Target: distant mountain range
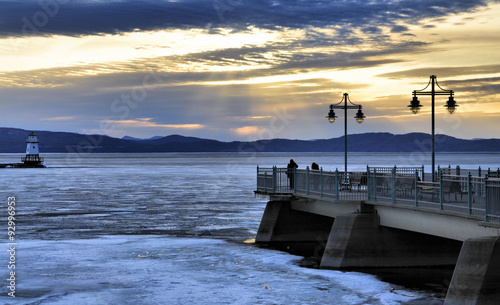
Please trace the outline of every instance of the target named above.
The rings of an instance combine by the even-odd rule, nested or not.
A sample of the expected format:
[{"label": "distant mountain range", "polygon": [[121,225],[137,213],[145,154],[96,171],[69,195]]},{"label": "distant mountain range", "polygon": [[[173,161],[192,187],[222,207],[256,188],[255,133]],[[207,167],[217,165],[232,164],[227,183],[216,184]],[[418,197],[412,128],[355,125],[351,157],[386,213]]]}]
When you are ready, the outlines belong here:
[{"label": "distant mountain range", "polygon": [[[330,139],[304,140],[275,139],[250,142],[244,142],[238,141],[228,142],[176,135],[146,139],[127,137],[121,139],[99,135],[89,135],[65,132],[35,131],[40,141],[40,153],[90,152],[101,153],[109,153],[128,152],[132,153],[145,152],[344,152],[344,137]],[[348,150],[352,152],[427,152],[431,150],[431,135],[423,133],[393,134],[389,133],[362,133],[348,136]],[[500,152],[500,139],[476,139],[470,140],[460,139],[444,135],[436,135],[436,151],[441,152]],[[25,149],[25,140],[31,131],[12,128],[0,128],[0,153],[23,153]]]}]

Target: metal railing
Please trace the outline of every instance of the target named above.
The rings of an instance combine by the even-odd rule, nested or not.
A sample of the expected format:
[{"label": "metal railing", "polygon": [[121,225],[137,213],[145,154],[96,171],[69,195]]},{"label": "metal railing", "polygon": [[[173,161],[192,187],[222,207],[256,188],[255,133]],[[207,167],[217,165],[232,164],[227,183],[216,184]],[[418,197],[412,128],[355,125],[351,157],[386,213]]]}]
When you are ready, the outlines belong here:
[{"label": "metal railing", "polygon": [[43,162],[44,160],[44,158],[37,155],[26,155],[26,157],[22,157],[21,160],[23,162]]},{"label": "metal railing", "polygon": [[500,222],[500,178],[492,178],[468,175],[466,176],[446,174],[441,171],[437,182],[423,181],[424,175],[423,167],[417,168],[398,168],[394,167],[380,168],[373,168],[367,167],[367,172],[347,172],[315,170],[306,169],[268,168],[257,167],[257,192],[268,195],[287,194],[298,196],[314,196],[332,200],[354,200],[361,201],[365,200],[426,208],[437,210],[453,212],[466,215],[473,215],[484,217],[486,222]]},{"label": "metal railing", "polygon": [[433,209],[453,212],[461,214],[482,216],[487,221],[491,221],[500,222],[500,179],[489,179],[486,177],[474,177],[470,175],[464,176],[440,174],[439,180],[435,182],[429,181],[421,181],[418,172],[415,172],[414,176],[403,174],[388,173],[379,174],[375,172],[370,175],[369,189],[374,191],[369,193],[368,200],[387,202],[392,202],[393,204],[408,205]]},{"label": "metal railing", "polygon": [[366,200],[367,184],[367,177],[365,172],[350,172],[346,173],[337,171],[310,170],[307,167],[306,170],[296,170],[296,174],[295,178],[296,184],[294,193],[298,195],[314,195],[320,197],[325,197],[340,200]]},{"label": "metal railing", "polygon": [[489,168],[486,170],[479,167],[475,169],[464,169],[459,166],[453,167],[452,168],[450,164],[448,167],[444,167],[438,166],[437,173],[438,171],[438,175],[444,174],[445,175],[468,176],[466,175],[470,174],[475,177],[485,177],[487,176],[491,178],[500,178],[500,168],[494,169]]},{"label": "metal railing", "polygon": [[398,166],[390,167],[373,167],[367,166],[367,172],[372,172],[389,174],[393,172],[396,174],[411,175],[415,174],[415,172],[418,172],[419,178],[422,180],[426,180],[424,179],[425,177],[424,166],[418,167],[396,167]]},{"label": "metal railing", "polygon": [[382,199],[389,200],[395,203],[397,199],[407,200],[411,200],[416,197],[414,195],[416,187],[415,181],[420,181],[424,179],[424,166],[420,167],[367,167],[369,182],[369,186],[368,199],[374,199],[372,200]]},{"label": "metal railing", "polygon": [[488,179],[488,177],[485,181],[485,201],[486,219],[487,223],[489,221],[500,222],[500,178],[494,178]]},{"label": "metal railing", "polygon": [[290,181],[289,177],[293,177],[293,172],[288,171],[286,168],[279,168],[275,167],[269,168],[263,168],[257,167],[257,191],[264,193],[280,194],[285,193],[293,193],[293,180],[291,186]]}]

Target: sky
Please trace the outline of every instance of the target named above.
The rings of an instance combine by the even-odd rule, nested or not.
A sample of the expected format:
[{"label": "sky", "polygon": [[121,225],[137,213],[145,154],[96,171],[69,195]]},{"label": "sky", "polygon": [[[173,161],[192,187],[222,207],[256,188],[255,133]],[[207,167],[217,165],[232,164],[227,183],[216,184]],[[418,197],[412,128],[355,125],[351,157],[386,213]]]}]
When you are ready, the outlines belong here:
[{"label": "sky", "polygon": [[500,35],[500,1],[474,0],[327,1],[323,0],[202,0],[128,1],[44,0],[0,1],[0,127],[99,134],[145,138],[175,134],[228,141],[239,140],[248,141],[271,138],[316,139],[338,137],[344,134],[344,110],[335,111],[338,117],[333,124],[328,123],[329,104],[338,104],[346,92],[353,103],[361,105],[366,118],[361,125],[355,121],[356,110],[348,110],[348,133],[383,132],[402,133],[431,131],[431,101],[429,96],[418,96],[423,106],[419,114],[413,115],[408,108],[414,90],[423,89],[428,84],[430,75],[436,75],[439,85],[446,90],[453,90],[458,107],[452,116],[445,111],[446,96],[436,96],[436,132],[462,138],[500,138]]}]

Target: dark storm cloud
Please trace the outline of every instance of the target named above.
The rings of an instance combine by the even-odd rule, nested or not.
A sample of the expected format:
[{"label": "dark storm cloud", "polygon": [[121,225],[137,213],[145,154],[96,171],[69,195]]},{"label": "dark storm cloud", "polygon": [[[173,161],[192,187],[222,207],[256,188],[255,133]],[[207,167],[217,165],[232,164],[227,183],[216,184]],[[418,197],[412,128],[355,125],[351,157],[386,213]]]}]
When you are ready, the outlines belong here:
[{"label": "dark storm cloud", "polygon": [[381,29],[377,27],[371,26],[368,27],[364,28],[363,27],[362,31],[367,34],[379,34],[381,33]]},{"label": "dark storm cloud", "polygon": [[[431,75],[437,75],[439,83],[443,88],[454,90],[456,94],[467,92],[473,92],[472,97],[476,98],[497,95],[500,91],[500,77],[482,77],[486,74],[496,74],[500,69],[500,65],[483,65],[481,66],[444,67],[437,67],[422,68],[396,72],[377,75],[380,77],[384,77],[397,79],[402,78],[418,78],[419,81],[424,80]],[[439,80],[445,78],[450,78],[444,82]],[[460,80],[453,80],[453,78],[463,78]],[[421,82],[422,88],[425,84]],[[469,76],[471,78],[465,78],[463,77]]]},{"label": "dark storm cloud", "polygon": [[481,77],[483,78],[474,78],[459,80],[451,81],[447,81],[447,85],[451,87],[455,88],[456,91],[463,91],[474,92],[474,96],[477,97],[478,94],[489,95],[496,94],[500,93],[500,77],[486,77],[488,78]]},{"label": "dark storm cloud", "polygon": [[438,18],[451,14],[474,10],[487,4],[488,0],[435,0],[369,1],[293,0],[284,1],[274,0],[179,0],[175,2],[163,1],[90,1],[46,0],[38,1],[30,0],[21,2],[15,1],[0,1],[0,35],[5,36],[37,34],[42,35],[58,34],[75,36],[93,34],[129,32],[135,30],[152,30],[156,29],[196,27],[204,28],[224,26],[240,30],[253,25],[263,28],[273,28],[282,27],[301,28],[313,26],[343,25],[354,28],[361,27],[370,32],[375,32],[378,26],[389,26],[398,31],[403,30],[396,23],[401,21],[409,23],[416,23],[423,18]]},{"label": "dark storm cloud", "polygon": [[396,79],[405,78],[418,78],[427,77],[433,74],[437,75],[441,77],[456,77],[468,75],[480,75],[484,74],[497,73],[500,69],[500,65],[495,64],[495,65],[468,66],[458,67],[435,67],[412,69],[401,71],[382,74],[378,75],[380,77],[392,78]]},{"label": "dark storm cloud", "polygon": [[392,33],[402,33],[408,31],[408,27],[404,26],[399,26],[401,25],[392,27],[391,32]]}]

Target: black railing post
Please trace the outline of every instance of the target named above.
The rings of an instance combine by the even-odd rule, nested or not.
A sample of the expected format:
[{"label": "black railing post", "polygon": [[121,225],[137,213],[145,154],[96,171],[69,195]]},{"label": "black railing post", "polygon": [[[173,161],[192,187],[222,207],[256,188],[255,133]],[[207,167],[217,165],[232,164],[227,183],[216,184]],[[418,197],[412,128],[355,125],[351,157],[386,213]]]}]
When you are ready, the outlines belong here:
[{"label": "black railing post", "polygon": [[337,201],[339,198],[339,174],[338,169],[336,169],[335,174],[335,197]]},{"label": "black railing post", "polygon": [[368,165],[367,166],[367,182],[366,180],[367,186],[367,200],[370,200],[370,186],[371,188],[370,181],[370,169]]},{"label": "black railing post", "polygon": [[469,172],[467,177],[467,181],[468,201],[468,213],[469,215],[472,214],[472,188],[471,177],[471,173]]},{"label": "black railing post", "polygon": [[323,170],[321,166],[320,171],[320,197],[323,197]]},{"label": "black railing post", "polygon": [[418,171],[415,171],[415,206],[418,206]]},{"label": "black railing post", "polygon": [[297,174],[296,176],[297,172],[296,174],[296,169],[294,166],[293,171],[293,176],[292,178],[294,183],[293,184],[293,193],[296,193],[296,187],[297,183],[296,178]]},{"label": "black railing post", "polygon": [[440,189],[439,194],[440,206],[440,210],[443,210],[444,209],[443,204],[443,180],[441,176],[439,179],[439,187]]},{"label": "black railing post", "polygon": [[309,177],[309,168],[307,165],[306,170],[306,195],[309,195],[309,180],[310,182]]},{"label": "black railing post", "polygon": [[396,202],[396,166],[393,167],[391,175],[392,177],[392,203],[395,204]]},{"label": "black railing post", "polygon": [[266,194],[267,192],[267,171],[265,171],[264,174],[264,190]]},{"label": "black railing post", "polygon": [[257,166],[257,173],[256,178],[257,176],[256,182],[257,186],[257,190],[259,190],[259,166]]},{"label": "black railing post", "polygon": [[489,222],[488,212],[489,208],[489,204],[488,187],[488,177],[486,174],[484,182],[485,184],[485,221],[488,222]]},{"label": "black railing post", "polygon": [[276,166],[273,166],[272,171],[273,169],[272,180],[272,189],[273,193],[276,193]]}]

